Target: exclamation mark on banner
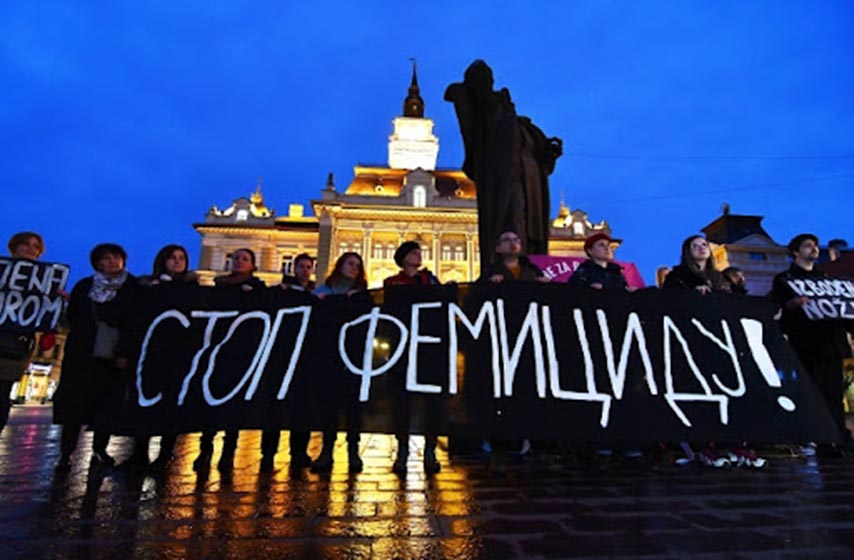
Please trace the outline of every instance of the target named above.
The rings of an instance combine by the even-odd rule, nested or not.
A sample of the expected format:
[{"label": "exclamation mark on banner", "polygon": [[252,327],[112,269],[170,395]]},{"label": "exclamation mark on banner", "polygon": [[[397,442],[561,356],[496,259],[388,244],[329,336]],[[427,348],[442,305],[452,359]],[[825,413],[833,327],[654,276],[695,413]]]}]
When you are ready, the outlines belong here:
[{"label": "exclamation mark on banner", "polygon": [[[768,385],[774,388],[780,388],[782,385],[780,377],[766,348],[763,342],[763,326],[761,322],[753,319],[741,319],[740,322],[744,331],[753,358],[760,372]],[[789,398],[785,396],[778,396],[777,401],[778,405],[784,410],[788,412],[793,412],[796,408],[795,403]]]}]

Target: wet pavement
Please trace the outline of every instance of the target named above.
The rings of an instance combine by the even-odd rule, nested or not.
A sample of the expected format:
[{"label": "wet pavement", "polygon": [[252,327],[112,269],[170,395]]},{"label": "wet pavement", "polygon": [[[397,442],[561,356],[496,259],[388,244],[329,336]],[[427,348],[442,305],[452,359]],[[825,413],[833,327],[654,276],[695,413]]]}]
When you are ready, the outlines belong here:
[{"label": "wet pavement", "polygon": [[[179,439],[176,459],[163,475],[112,469],[88,469],[91,436],[84,436],[69,473],[53,474],[59,448],[59,428],[50,425],[50,407],[14,407],[11,422],[0,436],[0,558],[167,558],[564,558],[587,557],[701,558],[854,558],[854,460],[815,460],[774,451],[769,466],[759,472],[741,469],[713,470],[692,465],[677,467],[662,457],[640,463],[615,458],[604,464],[578,460],[564,449],[539,447],[532,458],[515,462],[496,452],[490,461],[480,456],[452,457],[440,449],[441,473],[427,477],[420,466],[420,438],[414,438],[409,473],[402,478],[390,472],[396,443],[389,435],[362,435],[363,473],[348,474],[343,434],[339,437],[335,466],[330,475],[288,470],[287,436],[283,438],[274,473],[258,474],[260,432],[242,431],[233,474],[223,478],[214,467],[206,477],[192,471],[199,440],[194,434]],[[125,438],[114,438],[108,451],[120,460],[130,453]],[[313,438],[309,453],[317,455],[320,441]]]}]

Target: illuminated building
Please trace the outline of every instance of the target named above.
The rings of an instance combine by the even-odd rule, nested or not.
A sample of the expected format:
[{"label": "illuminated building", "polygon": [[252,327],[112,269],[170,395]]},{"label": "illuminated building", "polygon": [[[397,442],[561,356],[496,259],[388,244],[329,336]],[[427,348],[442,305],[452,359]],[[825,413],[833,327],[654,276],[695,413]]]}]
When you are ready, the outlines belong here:
[{"label": "illuminated building", "polygon": [[786,247],[775,242],[761,225],[763,216],[731,214],[729,204],[723,204],[722,215],[706,226],[701,230],[709,242],[717,269],[722,270],[731,266],[740,267],[744,272],[748,291],[751,295],[764,296],[770,292],[774,276],[789,267],[789,255]]},{"label": "illuminated building", "polygon": [[[388,146],[388,165],[355,165],[352,179],[344,192],[338,192],[331,173],[318,199],[311,201],[312,216],[305,216],[303,205],[291,204],[287,215],[279,217],[265,206],[260,186],[250,198],[238,198],[228,209],[211,208],[204,222],[193,225],[203,238],[199,269],[203,283],[211,283],[213,277],[229,269],[231,252],[242,247],[252,248],[258,258],[259,277],[269,284],[279,283],[283,272],[291,274],[295,255],[305,252],[317,258],[316,278],[321,283],[342,253],[353,250],[363,256],[370,288],[380,286],[384,278],[397,273],[399,269],[393,259],[394,250],[404,241],[415,240],[421,245],[423,264],[444,281],[466,282],[477,279],[480,273],[475,185],[460,169],[436,169],[439,143],[433,132],[433,120],[424,117],[424,103],[420,96],[415,67],[404,106],[403,115],[394,119]],[[579,210],[572,211],[561,201],[558,216],[553,220],[549,254],[559,256],[584,256],[583,243],[585,237],[596,231],[611,232],[607,222],[591,223],[585,213]]]}]

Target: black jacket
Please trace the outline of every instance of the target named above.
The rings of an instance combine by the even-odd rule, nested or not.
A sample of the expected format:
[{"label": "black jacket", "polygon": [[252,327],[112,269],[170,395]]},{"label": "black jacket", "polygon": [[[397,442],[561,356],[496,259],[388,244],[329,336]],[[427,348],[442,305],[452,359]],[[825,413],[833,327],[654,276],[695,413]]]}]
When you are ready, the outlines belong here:
[{"label": "black jacket", "polygon": [[501,260],[489,267],[481,275],[479,281],[488,281],[493,275],[502,275],[505,281],[513,282],[518,281],[527,282],[534,281],[543,276],[543,272],[525,256],[519,256],[519,264],[521,268],[520,276],[517,280]]},{"label": "black jacket", "polygon": [[601,266],[591,259],[588,259],[581,264],[569,278],[568,285],[576,287],[589,287],[593,284],[602,284],[602,289],[607,291],[618,290],[626,291],[627,286],[627,282],[622,273],[622,267],[612,262],[608,263],[606,267]]},{"label": "black jacket", "polygon": [[[120,330],[127,329],[131,317],[133,300],[139,287],[138,279],[129,274],[127,279],[111,301],[100,303],[93,302],[88,295],[93,283],[93,277],[84,278],[77,283],[72,290],[69,298],[66,317],[69,327],[63,357],[60,383],[54,398],[54,419],[56,423],[65,424],[88,423],[95,409],[104,403],[92,403],[93,386],[103,381],[97,377],[96,371],[108,367],[115,370],[114,375],[121,375],[118,369],[106,364],[96,365],[93,355],[98,319]],[[128,340],[120,338],[117,356],[127,356],[127,349],[121,346]]]},{"label": "black jacket", "polygon": [[809,320],[802,308],[786,309],[786,303],[798,296],[787,284],[788,279],[807,279],[827,278],[826,274],[815,269],[808,271],[793,263],[789,269],[775,276],[770,296],[783,307],[780,324],[792,347],[798,355],[815,360],[836,360],[852,356],[846,333],[846,325],[849,329],[852,323],[839,320]]},{"label": "black jacket", "polygon": [[693,289],[704,285],[708,286],[714,291],[729,291],[728,287],[721,274],[715,275],[713,279],[709,279],[693,271],[686,266],[682,265],[677,265],[668,273],[662,285],[662,289]]}]

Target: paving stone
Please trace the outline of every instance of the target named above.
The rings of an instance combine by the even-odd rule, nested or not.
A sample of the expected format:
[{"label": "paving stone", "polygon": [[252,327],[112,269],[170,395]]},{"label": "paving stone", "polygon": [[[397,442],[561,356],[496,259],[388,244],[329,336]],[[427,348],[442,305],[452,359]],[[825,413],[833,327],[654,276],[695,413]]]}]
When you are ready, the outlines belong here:
[{"label": "paving stone", "polygon": [[[192,464],[198,451],[198,435],[180,437],[175,460],[164,473],[87,468],[92,434],[84,434],[69,473],[54,473],[52,466],[58,455],[59,430],[50,424],[50,407],[14,407],[11,424],[0,434],[0,558],[172,559],[185,558],[531,558],[686,558],[699,559],[854,558],[854,461],[823,461],[770,453],[770,465],[761,471],[681,468],[650,458],[638,464],[591,465],[556,447],[525,462],[509,461],[498,452],[490,461],[438,452],[443,471],[426,477],[414,453],[405,477],[390,472],[395,446],[392,436],[364,434],[361,441],[366,470],[357,474],[347,473],[346,442],[338,438],[333,472],[322,474],[288,468],[287,437],[283,437],[274,473],[260,474],[260,431],[242,431],[233,474],[224,476],[215,469],[222,438],[215,439],[214,467],[207,473],[193,473]],[[108,451],[120,460],[130,454],[128,438],[113,438]],[[321,446],[316,435],[308,449],[316,456]],[[149,451],[153,457],[157,450],[156,439]]]}]

